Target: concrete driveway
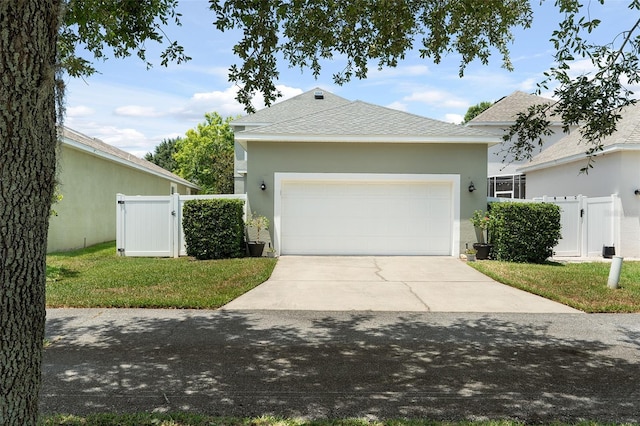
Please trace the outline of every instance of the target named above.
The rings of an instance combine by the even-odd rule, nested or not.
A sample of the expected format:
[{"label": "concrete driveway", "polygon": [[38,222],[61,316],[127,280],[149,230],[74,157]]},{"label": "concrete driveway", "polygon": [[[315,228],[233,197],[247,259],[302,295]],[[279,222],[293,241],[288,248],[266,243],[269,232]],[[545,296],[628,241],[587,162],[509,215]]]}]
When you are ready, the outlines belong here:
[{"label": "concrete driveway", "polygon": [[301,310],[324,311],[368,311],[463,312],[576,313],[581,312],[564,305],[501,284],[478,272],[459,259],[448,257],[387,257],[283,256],[279,260],[270,279],[261,285],[223,307],[224,310]]}]

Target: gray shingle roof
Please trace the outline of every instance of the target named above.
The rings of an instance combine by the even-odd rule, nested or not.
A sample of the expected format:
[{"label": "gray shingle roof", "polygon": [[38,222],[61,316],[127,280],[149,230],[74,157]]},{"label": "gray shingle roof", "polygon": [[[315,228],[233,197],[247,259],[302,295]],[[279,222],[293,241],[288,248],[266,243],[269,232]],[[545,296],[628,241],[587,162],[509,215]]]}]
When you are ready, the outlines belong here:
[{"label": "gray shingle roof", "polygon": [[177,182],[192,188],[198,188],[198,186],[160,167],[153,163],[126,152],[104,142],[96,138],[92,138],[69,128],[65,127],[62,129],[63,143],[65,138],[84,146],[90,151],[96,154],[105,154],[114,157],[124,163],[139,168],[145,169],[149,172],[157,175],[161,175],[172,181]]},{"label": "gray shingle roof", "polygon": [[[391,141],[412,138],[417,141],[438,140],[446,141],[457,140],[467,142],[500,142],[498,137],[484,131],[440,121],[360,101],[348,101],[339,97],[332,106],[314,111],[307,109],[305,114],[296,114],[292,117],[273,117],[273,124],[250,128],[244,131],[236,132],[236,139],[241,141],[250,139],[275,140],[282,138],[292,139],[298,137],[302,140],[308,138],[334,140],[360,138],[385,139]],[[299,96],[303,98],[314,95],[312,91]],[[291,102],[290,106],[296,104],[293,98],[279,105]],[[287,106],[286,111],[292,110]],[[284,106],[280,111],[285,111]],[[325,97],[329,94],[325,91]]]},{"label": "gray shingle roof", "polygon": [[[590,147],[583,142],[581,134],[579,130],[575,130],[550,147],[534,157],[531,162],[523,165],[522,169],[525,170],[532,167],[538,168],[546,163],[550,166],[560,160],[574,158],[579,159],[586,158],[586,152]],[[640,103],[626,108],[621,112],[622,119],[617,123],[617,129],[615,133],[601,141],[605,148],[630,147],[633,145],[640,147]]]},{"label": "gray shingle roof", "polygon": [[475,117],[469,123],[469,125],[484,123],[506,123],[514,121],[518,112],[525,112],[530,106],[535,105],[553,103],[554,101],[550,99],[518,91],[514,91],[511,95],[504,97],[496,102],[492,106]]},{"label": "gray shingle roof", "polygon": [[[280,121],[287,120],[304,116],[341,105],[349,103],[350,101],[319,88],[314,89],[291,98],[274,104],[269,107],[239,118],[234,120],[231,124],[233,126],[244,126],[272,124]],[[319,91],[323,93],[323,99],[315,99],[314,93]]]}]

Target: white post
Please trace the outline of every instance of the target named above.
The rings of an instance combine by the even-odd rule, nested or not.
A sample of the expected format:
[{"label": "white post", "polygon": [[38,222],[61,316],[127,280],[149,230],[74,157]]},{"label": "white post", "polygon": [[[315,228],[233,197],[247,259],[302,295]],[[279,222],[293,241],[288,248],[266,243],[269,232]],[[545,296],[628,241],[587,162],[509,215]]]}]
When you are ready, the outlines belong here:
[{"label": "white post", "polygon": [[124,201],[125,195],[118,193],[116,196],[116,248],[118,256],[124,256],[125,252],[118,249],[126,249],[125,244],[125,237],[124,239],[125,231],[125,214]]},{"label": "white post", "polygon": [[618,289],[618,284],[620,277],[623,257],[618,256],[614,256],[612,261],[609,274],[607,287],[613,289]]},{"label": "white post", "polygon": [[171,246],[172,258],[178,258],[180,253],[181,243],[181,232],[180,232],[182,224],[181,223],[182,217],[180,209],[180,197],[179,193],[175,192],[171,196],[170,208],[172,217],[172,227]]}]

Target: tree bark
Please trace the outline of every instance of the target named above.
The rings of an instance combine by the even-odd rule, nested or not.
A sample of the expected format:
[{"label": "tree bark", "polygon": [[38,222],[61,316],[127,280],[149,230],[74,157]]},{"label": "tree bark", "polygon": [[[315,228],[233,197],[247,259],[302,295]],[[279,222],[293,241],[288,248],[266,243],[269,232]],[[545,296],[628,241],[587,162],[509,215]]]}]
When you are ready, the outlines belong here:
[{"label": "tree bark", "polygon": [[0,4],[0,425],[32,425],[37,421],[45,315],[46,251],[49,214],[55,180],[56,120],[55,87],[56,47],[62,0],[2,0]]}]

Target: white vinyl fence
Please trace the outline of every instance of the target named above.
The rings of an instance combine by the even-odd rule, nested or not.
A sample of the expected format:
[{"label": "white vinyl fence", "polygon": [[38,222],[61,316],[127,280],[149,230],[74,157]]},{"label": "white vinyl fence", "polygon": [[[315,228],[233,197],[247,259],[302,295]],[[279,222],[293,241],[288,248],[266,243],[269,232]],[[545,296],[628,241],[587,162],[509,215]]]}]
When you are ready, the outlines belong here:
[{"label": "white vinyl fence", "polygon": [[197,199],[214,199],[218,198],[239,199],[245,201],[245,220],[247,212],[246,194],[230,195],[183,195],[175,194],[167,196],[128,196],[121,194],[117,194],[116,201],[116,245],[119,255],[124,256],[155,257],[176,257],[187,254],[183,236],[182,223],[182,210],[185,201]]},{"label": "white vinyl fence", "polygon": [[619,198],[616,194],[606,197],[586,197],[582,195],[566,197],[540,197],[533,200],[556,204],[561,207],[561,239],[554,250],[556,256],[590,257],[602,256],[604,246],[619,246],[620,218],[621,203]]},{"label": "white vinyl fence", "polygon": [[[602,256],[603,246],[619,246],[621,201],[616,194],[607,197],[565,196],[547,196],[521,201],[528,202],[544,202],[558,205],[561,210],[561,239],[554,249],[555,256],[578,257],[595,257]],[[488,201],[498,201],[502,202],[506,200],[492,198]],[[507,201],[514,202],[520,202],[516,199]]]}]

